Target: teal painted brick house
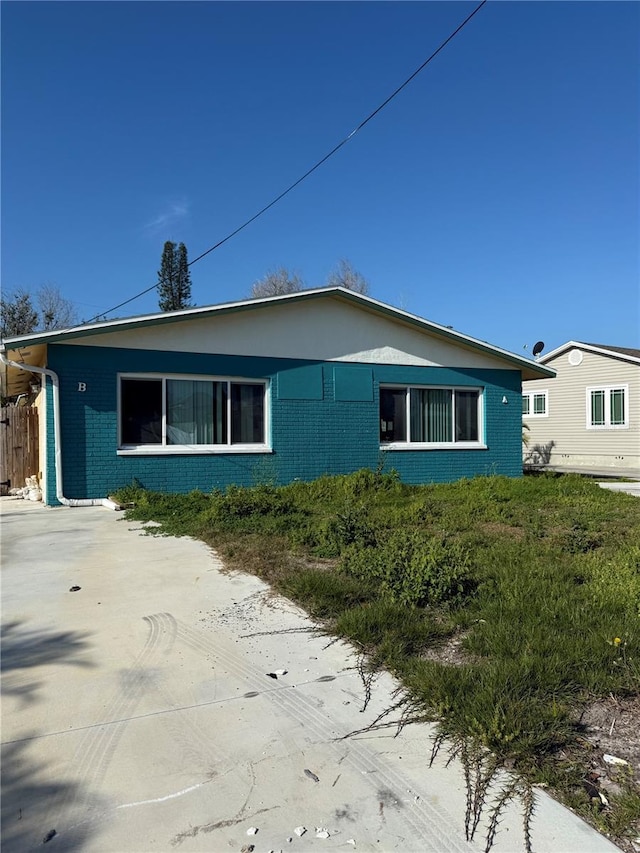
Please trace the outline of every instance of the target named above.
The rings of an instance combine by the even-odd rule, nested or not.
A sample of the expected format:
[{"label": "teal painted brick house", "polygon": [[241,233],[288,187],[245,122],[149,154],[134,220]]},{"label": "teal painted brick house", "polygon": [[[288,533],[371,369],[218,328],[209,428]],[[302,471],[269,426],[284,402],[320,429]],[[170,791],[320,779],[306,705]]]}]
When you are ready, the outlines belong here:
[{"label": "teal painted brick house", "polygon": [[41,478],[47,504],[102,498],[135,479],[148,488],[172,492],[223,489],[230,484],[250,485],[267,480],[281,483],[377,467],[383,459],[386,469],[396,469],[405,482],[424,483],[497,473],[515,477],[521,474],[521,380],[553,377],[553,370],[354,292],[333,288],[101,323],[9,340],[5,342],[6,380],[16,382],[38,367],[47,369],[42,405]]}]

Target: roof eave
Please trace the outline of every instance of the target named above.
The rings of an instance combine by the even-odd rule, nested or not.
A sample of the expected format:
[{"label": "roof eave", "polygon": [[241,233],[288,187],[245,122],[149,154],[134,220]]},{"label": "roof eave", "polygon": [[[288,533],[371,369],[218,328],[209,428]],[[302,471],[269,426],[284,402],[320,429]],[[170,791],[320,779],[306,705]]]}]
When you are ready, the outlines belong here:
[{"label": "roof eave", "polygon": [[31,345],[57,342],[153,325],[181,322],[188,319],[249,310],[266,304],[308,300],[324,295],[352,302],[428,333],[433,334],[468,348],[508,362],[521,370],[523,379],[535,379],[555,376],[555,370],[467,335],[379,301],[371,297],[340,287],[330,288],[319,288],[281,295],[181,310],[173,312],[164,312],[82,326],[7,339],[4,344],[4,349],[17,349]]},{"label": "roof eave", "polygon": [[624,353],[602,347],[597,347],[590,344],[572,340],[556,348],[540,359],[540,361],[545,363],[554,358],[573,348],[578,348],[590,352],[629,362],[633,364],[640,364],[640,359]]},{"label": "roof eave", "polygon": [[254,308],[260,305],[276,302],[284,302],[294,299],[302,300],[314,297],[318,294],[343,290],[343,288],[319,288],[289,294],[249,299],[239,301],[166,312],[158,312],[147,315],[140,315],[78,326],[46,332],[40,332],[5,339],[3,348],[12,349],[31,344],[61,341],[116,331],[124,331],[134,328],[143,328],[150,325],[163,325],[178,322],[193,318],[212,316],[218,314],[233,313]]},{"label": "roof eave", "polygon": [[395,319],[400,319],[410,325],[418,327],[422,330],[482,352],[491,356],[504,359],[518,366],[523,372],[532,373],[525,378],[532,379],[556,376],[556,370],[540,364],[455,330],[386,304],[367,296],[365,297],[352,291],[338,288],[344,296],[355,301],[365,300],[377,309],[379,313],[387,314]]}]

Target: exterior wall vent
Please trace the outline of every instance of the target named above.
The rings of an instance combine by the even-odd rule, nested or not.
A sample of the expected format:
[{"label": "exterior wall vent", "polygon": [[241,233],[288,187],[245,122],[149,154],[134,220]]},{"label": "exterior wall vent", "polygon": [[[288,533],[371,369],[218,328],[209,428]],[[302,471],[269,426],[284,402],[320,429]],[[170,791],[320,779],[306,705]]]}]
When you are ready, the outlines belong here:
[{"label": "exterior wall vent", "polygon": [[583,360],[583,354],[581,350],[574,348],[569,352],[568,357],[568,363],[573,366],[577,366],[581,364]]}]

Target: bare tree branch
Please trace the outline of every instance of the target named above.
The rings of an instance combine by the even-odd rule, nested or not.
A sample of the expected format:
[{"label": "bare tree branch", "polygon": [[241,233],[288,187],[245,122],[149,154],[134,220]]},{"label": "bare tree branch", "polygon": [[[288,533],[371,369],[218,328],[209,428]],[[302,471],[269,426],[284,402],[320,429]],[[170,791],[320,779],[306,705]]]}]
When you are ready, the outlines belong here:
[{"label": "bare tree branch", "polygon": [[329,276],[327,280],[327,287],[343,287],[352,291],[366,295],[369,291],[369,284],[362,274],[355,270],[349,260],[345,259],[341,259],[336,268]]},{"label": "bare tree branch", "polygon": [[286,267],[280,267],[267,273],[265,277],[257,281],[252,286],[250,298],[262,298],[298,292],[305,289],[305,285],[299,274],[290,272]]}]

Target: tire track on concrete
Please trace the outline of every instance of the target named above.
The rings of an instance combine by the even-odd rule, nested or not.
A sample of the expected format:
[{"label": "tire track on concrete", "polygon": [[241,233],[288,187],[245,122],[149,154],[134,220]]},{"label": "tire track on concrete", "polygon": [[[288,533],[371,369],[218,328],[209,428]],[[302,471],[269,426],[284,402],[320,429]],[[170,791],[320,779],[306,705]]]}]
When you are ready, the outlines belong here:
[{"label": "tire track on concrete", "polygon": [[[194,720],[192,711],[198,709],[199,705],[195,702],[187,708],[184,707],[184,694],[180,693],[179,700],[176,702],[177,694],[170,682],[156,685],[156,691],[168,709],[173,709],[178,713],[171,713],[163,714],[160,723],[169,733],[174,743],[178,745],[185,762],[191,765],[206,763],[210,766],[210,779],[216,774],[214,768],[222,760],[226,762],[231,766],[235,763],[233,755],[224,749],[223,745],[216,744],[215,751],[212,747],[211,739],[207,732]],[[166,621],[170,630],[175,630],[177,635],[177,624],[170,614],[157,614],[161,625]]]},{"label": "tire track on concrete", "polygon": [[143,647],[131,666],[121,674],[121,686],[104,710],[100,720],[84,735],[74,754],[71,764],[71,771],[73,775],[73,792],[66,795],[60,802],[51,804],[47,812],[46,825],[57,826],[59,834],[64,831],[64,825],[72,823],[76,825],[87,821],[72,819],[80,811],[92,811],[92,803],[98,795],[97,789],[105,775],[112,757],[133,713],[144,693],[149,682],[148,671],[151,664],[161,656],[165,657],[171,652],[176,638],[177,625],[171,614],[154,614],[143,618],[149,630]]},{"label": "tire track on concrete", "polygon": [[162,618],[168,614],[156,614],[144,617],[149,627],[149,634],[142,650],[131,666],[121,674],[121,689],[106,708],[103,717],[105,725],[88,732],[76,753],[81,758],[78,765],[81,779],[96,784],[100,782],[106,773],[112,756],[122,735],[150,680],[148,676],[150,665],[158,658],[160,651],[165,655],[170,652],[175,641],[177,626],[171,616],[168,621]]},{"label": "tire track on concrete", "polygon": [[[414,785],[405,776],[390,767],[370,748],[351,741],[345,742],[347,753],[337,745],[336,740],[341,734],[327,724],[326,718],[320,714],[316,706],[299,689],[290,687],[275,689],[269,684],[263,695],[289,717],[299,723],[305,731],[309,731],[317,738],[318,742],[327,746],[354,770],[365,776],[375,774],[376,788],[385,787],[394,792],[397,800],[403,802],[403,793]],[[442,853],[468,853],[478,847],[452,835],[451,827],[456,823],[450,814],[423,799],[402,810],[402,820],[411,827],[417,837],[423,844],[422,849],[430,849]],[[230,673],[251,683],[266,682],[266,675],[256,668],[239,660],[192,628],[177,622],[177,638],[193,648],[213,657],[222,663]]]},{"label": "tire track on concrete", "polygon": [[[82,809],[82,803],[74,802],[71,807],[76,811],[74,822],[66,827],[68,832],[78,828],[105,823],[119,810],[155,805],[190,793],[214,782],[218,774],[214,768],[222,761],[226,767],[233,767],[235,763],[234,756],[217,745],[214,752],[209,735],[192,719],[191,714],[171,713],[197,709],[197,704],[185,708],[183,694],[177,702],[177,692],[165,683],[154,683],[154,692],[163,702],[168,713],[163,713],[158,722],[167,733],[167,738],[162,738],[162,743],[172,742],[182,756],[178,766],[196,767],[208,764],[208,771],[204,771],[201,780],[179,791],[130,803],[128,802]],[[160,613],[144,618],[151,628],[145,647],[134,664],[139,664],[141,658],[157,645],[157,639],[164,632],[174,643],[176,636],[176,622],[170,613]],[[239,820],[244,819],[245,803],[236,816]],[[131,715],[130,722],[145,719]],[[249,787],[251,773],[249,769],[246,780]],[[113,729],[122,723],[116,722],[112,725]],[[203,831],[211,831],[207,826]],[[174,843],[168,840],[167,845]]]}]

